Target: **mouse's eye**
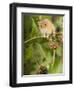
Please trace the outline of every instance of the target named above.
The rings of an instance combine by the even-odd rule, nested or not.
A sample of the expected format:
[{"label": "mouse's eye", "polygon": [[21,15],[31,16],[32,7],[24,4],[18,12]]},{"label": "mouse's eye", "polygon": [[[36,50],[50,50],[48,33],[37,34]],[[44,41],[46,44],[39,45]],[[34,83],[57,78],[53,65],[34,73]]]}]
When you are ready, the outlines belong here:
[{"label": "mouse's eye", "polygon": [[44,25],[46,26],[46,22]]}]

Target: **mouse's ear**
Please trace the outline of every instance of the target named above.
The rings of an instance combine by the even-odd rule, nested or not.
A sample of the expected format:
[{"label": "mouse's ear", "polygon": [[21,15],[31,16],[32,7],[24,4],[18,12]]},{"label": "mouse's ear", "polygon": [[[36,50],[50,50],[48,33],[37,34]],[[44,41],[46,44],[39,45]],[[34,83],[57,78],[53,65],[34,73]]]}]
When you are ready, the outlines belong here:
[{"label": "mouse's ear", "polygon": [[46,19],[48,18],[44,19],[45,22],[46,20],[46,22],[50,20]]},{"label": "mouse's ear", "polygon": [[42,20],[46,23],[47,23],[51,22],[47,19]]}]

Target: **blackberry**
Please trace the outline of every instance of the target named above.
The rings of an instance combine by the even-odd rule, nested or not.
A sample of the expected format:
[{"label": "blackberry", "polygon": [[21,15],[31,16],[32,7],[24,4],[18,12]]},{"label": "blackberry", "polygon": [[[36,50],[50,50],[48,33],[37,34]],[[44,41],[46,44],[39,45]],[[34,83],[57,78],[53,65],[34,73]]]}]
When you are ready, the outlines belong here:
[{"label": "blackberry", "polygon": [[44,66],[40,66],[39,70],[39,74],[47,74],[48,72],[47,68]]}]

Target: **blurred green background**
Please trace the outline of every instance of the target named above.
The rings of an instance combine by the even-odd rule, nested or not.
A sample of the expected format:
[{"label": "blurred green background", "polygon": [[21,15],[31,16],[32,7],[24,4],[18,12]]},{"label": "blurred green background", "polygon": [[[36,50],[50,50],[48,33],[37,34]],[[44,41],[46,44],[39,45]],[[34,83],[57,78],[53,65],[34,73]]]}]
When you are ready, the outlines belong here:
[{"label": "blurred green background", "polygon": [[[62,42],[63,38],[63,16],[55,15],[29,15],[23,14],[22,16],[23,28],[24,32],[23,34],[24,38],[23,47],[24,48],[23,53],[24,51],[23,56],[23,62],[22,66],[23,74],[26,75],[44,74],[54,74],[63,73],[63,40]],[[41,35],[40,31],[38,27],[38,21],[42,19],[46,19],[47,18],[49,20],[55,25],[56,29],[56,35],[54,39],[53,39],[52,35],[50,38],[49,36],[49,39],[52,38],[52,41],[50,41],[46,38],[41,37]],[[58,46],[56,49],[53,49],[53,45],[51,49],[50,44],[54,43],[53,42],[55,43],[54,46],[57,42]],[[54,64],[52,61],[53,61],[53,55],[54,55]],[[55,56],[54,54],[54,50],[55,52]]]}]

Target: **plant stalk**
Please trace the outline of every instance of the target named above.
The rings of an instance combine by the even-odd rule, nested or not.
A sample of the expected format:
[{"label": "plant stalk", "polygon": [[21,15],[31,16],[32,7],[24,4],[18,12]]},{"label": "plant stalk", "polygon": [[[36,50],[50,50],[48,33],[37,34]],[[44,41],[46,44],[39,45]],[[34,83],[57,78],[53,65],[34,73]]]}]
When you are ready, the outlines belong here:
[{"label": "plant stalk", "polygon": [[[45,38],[46,37],[41,36],[37,36],[39,37],[34,37],[25,41],[24,44],[25,44],[33,40],[41,38]],[[47,39],[48,38],[46,38],[46,39]]]},{"label": "plant stalk", "polygon": [[55,61],[55,50],[53,50],[53,56],[52,63],[53,61],[52,66],[53,68]]}]

